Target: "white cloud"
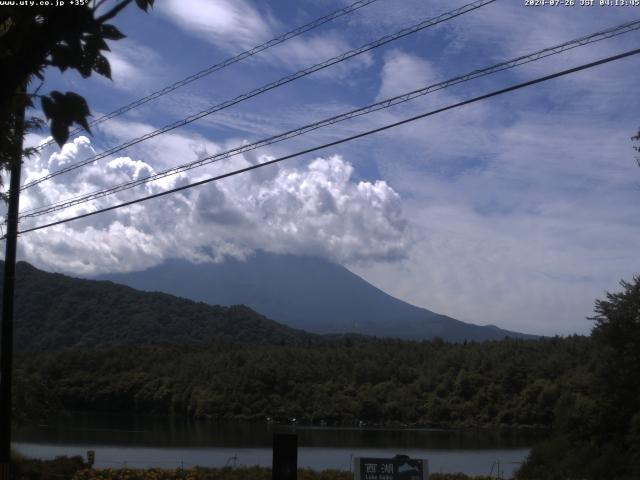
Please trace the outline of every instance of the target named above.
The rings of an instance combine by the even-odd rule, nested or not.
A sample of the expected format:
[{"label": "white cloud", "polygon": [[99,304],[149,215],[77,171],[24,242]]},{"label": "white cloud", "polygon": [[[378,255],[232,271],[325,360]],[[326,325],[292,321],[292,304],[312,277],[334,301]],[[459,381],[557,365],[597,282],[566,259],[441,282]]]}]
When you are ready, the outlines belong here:
[{"label": "white cloud", "polygon": [[110,47],[112,51],[104,52],[111,66],[112,82],[100,76],[96,76],[103,84],[107,83],[117,89],[138,94],[142,91],[148,90],[157,84],[163,84],[166,80],[167,69],[163,61],[155,50],[127,38],[119,42],[111,42]]},{"label": "white cloud", "polygon": [[[640,234],[637,209],[640,200],[639,177],[629,139],[636,125],[615,100],[603,105],[597,97],[583,96],[583,102],[563,106],[562,111],[551,112],[528,104],[531,97],[524,95],[503,100],[512,110],[505,119],[505,103],[492,101],[469,117],[467,110],[410,126],[372,145],[382,174],[403,196],[405,209],[414,226],[416,243],[406,260],[394,265],[352,266],[355,271],[388,292],[410,302],[474,323],[494,324],[515,330],[541,334],[588,333],[592,323],[584,318],[592,313],[594,298],[602,298],[605,291],[617,291],[620,278],[629,279],[640,270],[636,247]],[[565,95],[566,88],[550,85],[540,98],[551,92],[556,96]],[[562,124],[561,130],[549,127]],[[594,87],[589,83],[580,89]]]},{"label": "white cloud", "polygon": [[[602,298],[605,290],[616,291],[619,278],[630,279],[640,266],[634,257],[637,247],[633,239],[640,238],[640,226],[606,218],[594,218],[589,221],[575,214],[581,207],[592,213],[591,205],[564,205],[565,210],[527,213],[522,211],[491,215],[476,211],[464,195],[464,188],[441,186],[440,190],[449,194],[440,200],[405,202],[407,215],[414,220],[416,244],[405,261],[393,265],[375,264],[350,266],[353,270],[391,294],[410,302],[464,320],[482,324],[495,324],[510,329],[538,334],[554,334],[587,333],[592,325],[584,318],[592,313],[594,298]],[[436,182],[427,182],[422,188],[437,190]],[[463,197],[456,202],[449,199],[455,195]]]},{"label": "white cloud", "polygon": [[[220,151],[219,145],[192,131],[182,129],[172,131],[168,133],[156,136],[126,149],[126,154],[149,163],[157,170],[163,169],[195,160],[205,152],[212,155]],[[98,128],[102,134],[106,135],[110,145],[119,145],[157,130],[159,126],[146,123],[119,119],[115,119],[99,125]]]},{"label": "white cloud", "polygon": [[[21,250],[27,260],[45,268],[82,274],[145,268],[171,256],[197,260],[220,260],[227,256],[241,257],[256,249],[278,252],[317,255],[340,262],[360,263],[375,260],[395,260],[403,257],[410,243],[410,231],[402,213],[401,200],[397,193],[384,181],[367,182],[354,180],[352,166],[338,155],[315,160],[302,167],[269,167],[135,206],[24,235],[21,242]],[[50,202],[89,191],[152,171],[152,167],[144,162],[124,157],[94,164],[86,171],[59,177],[28,190],[23,194],[25,209],[44,201]],[[86,137],[80,137],[47,160],[36,160],[29,169],[54,169],[72,161],[92,146]],[[152,193],[188,180],[184,174],[178,178],[165,181],[164,187],[149,185],[135,194]],[[80,206],[46,219],[62,218],[74,213],[89,211],[94,207]],[[123,193],[98,202],[105,206],[131,197]],[[241,159],[237,163],[248,166],[253,160]],[[201,178],[192,173],[191,179]]]},{"label": "white cloud", "polygon": [[105,53],[110,64],[112,71],[112,77],[115,86],[126,89],[131,88],[132,85],[140,83],[144,76],[144,71],[127,59],[122,54],[113,51]]},{"label": "white cloud", "polygon": [[158,4],[157,10],[188,33],[192,33],[229,51],[245,50],[264,42],[273,37],[272,28],[268,19],[245,0],[167,0]]},{"label": "white cloud", "polygon": [[381,83],[377,97],[377,101],[389,98],[415,90],[442,81],[432,66],[430,62],[416,56],[397,50],[392,50],[385,55],[385,60],[381,74]]},{"label": "white cloud", "polygon": [[[215,45],[230,54],[237,54],[261,44],[291,30],[294,26],[282,24],[272,17],[268,11],[260,11],[249,2],[242,0],[170,0],[160,4],[159,9],[167,18],[185,31]],[[321,34],[308,34],[290,39],[283,43],[260,53],[256,60],[283,65],[292,70],[296,70],[316,64],[337,56],[353,48],[344,36],[334,31],[325,31]],[[348,73],[354,70],[370,67],[373,62],[371,55],[367,51],[346,62],[319,72],[316,76],[341,80],[345,80]]]},{"label": "white cloud", "polygon": [[[262,54],[262,58],[271,61],[275,60],[293,70],[297,70],[321,63],[341,55],[357,47],[352,45],[341,35],[335,32],[329,31],[319,35],[306,34],[305,36],[292,39]],[[312,74],[316,78],[327,78],[340,81],[348,81],[354,72],[372,67],[373,63],[373,58],[370,52],[365,52]]]},{"label": "white cloud", "polygon": [[[637,100],[632,93],[629,60],[518,92],[407,125],[374,140],[370,147],[381,173],[403,197],[405,209],[414,229],[416,242],[407,259],[392,265],[353,265],[349,267],[384,290],[407,301],[467,321],[540,334],[588,333],[592,324],[584,318],[592,313],[595,298],[602,298],[605,291],[617,291],[620,278],[629,279],[640,270],[637,250],[640,228],[636,209],[640,201],[639,177],[629,139],[637,128]],[[378,99],[414,88],[415,84],[441,78],[449,66],[439,63],[438,68],[423,58],[399,50],[386,54]],[[503,59],[595,30],[593,21],[566,29],[542,44],[525,46],[512,40],[523,21],[502,24],[486,15],[473,20],[500,37],[499,58]],[[515,76],[547,73],[612,53],[613,44],[599,44],[513,72]],[[480,90],[475,84],[442,92],[431,103],[445,105],[513,83],[488,77]],[[378,115],[379,123],[389,123],[430,108],[428,104],[412,103]],[[477,28],[472,37],[485,39]],[[516,15],[511,6],[504,15]]]}]

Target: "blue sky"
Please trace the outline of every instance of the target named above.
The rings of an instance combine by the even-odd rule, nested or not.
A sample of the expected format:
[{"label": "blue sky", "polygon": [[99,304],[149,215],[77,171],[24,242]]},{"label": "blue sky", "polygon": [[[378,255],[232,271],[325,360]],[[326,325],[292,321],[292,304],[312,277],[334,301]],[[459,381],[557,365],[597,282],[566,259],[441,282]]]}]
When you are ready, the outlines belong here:
[{"label": "blue sky", "polygon": [[[223,261],[227,256],[244,257],[257,250],[317,255],[340,263],[400,299],[467,321],[541,334],[588,333],[594,299],[618,288],[618,282],[640,272],[640,174],[630,138],[640,128],[640,99],[637,86],[640,58],[634,57],[449,112],[370,137],[164,199],[22,236],[20,256],[45,269],[81,274],[144,269],[173,256],[199,261]],[[116,156],[25,191],[22,201],[23,210],[86,192],[221,151],[486,66],[639,18],[638,7],[526,7],[523,1],[501,1],[311,75],[122,152]],[[73,90],[86,96],[95,117],[350,3],[344,1],[159,0],[150,15],[131,7],[114,22],[129,37],[110,46],[114,81],[49,71],[44,90]],[[96,128],[93,136],[74,139],[60,151],[50,146],[24,166],[26,181],[56,169],[385,35],[465,4],[461,1],[379,0],[369,6],[201,80]],[[279,144],[46,218],[52,220],[300,150],[523,81],[640,46],[640,33],[634,32],[432,94],[412,102],[343,123]],[[44,138],[33,134],[28,141],[36,143]]]}]

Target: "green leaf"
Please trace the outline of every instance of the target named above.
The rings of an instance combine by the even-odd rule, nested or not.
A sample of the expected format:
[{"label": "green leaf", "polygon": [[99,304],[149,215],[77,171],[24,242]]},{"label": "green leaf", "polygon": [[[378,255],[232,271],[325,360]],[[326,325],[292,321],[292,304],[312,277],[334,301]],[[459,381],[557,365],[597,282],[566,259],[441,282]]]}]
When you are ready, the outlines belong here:
[{"label": "green leaf", "polygon": [[93,61],[89,58],[85,56],[80,64],[76,66],[76,68],[83,78],[88,78],[91,74],[93,66]]},{"label": "green leaf", "polygon": [[85,42],[88,50],[93,51],[100,51],[104,50],[107,51],[111,51],[108,45],[100,34],[95,35],[89,35],[85,38]]},{"label": "green leaf", "polygon": [[53,137],[57,144],[61,147],[65,144],[68,139],[69,135],[69,130],[68,125],[64,122],[58,119],[54,119],[51,123],[51,132]]},{"label": "green leaf", "polygon": [[72,65],[77,62],[79,56],[77,52],[73,51],[69,47],[62,45],[56,45],[51,51],[51,61],[52,65],[57,67],[63,72]]},{"label": "green leaf", "polygon": [[41,99],[41,103],[42,109],[47,119],[51,119],[56,115],[57,107],[53,100],[47,96],[43,96]]},{"label": "green leaf", "polygon": [[101,26],[101,32],[103,37],[107,39],[114,40],[119,40],[127,37],[114,26],[109,24],[105,24]]},{"label": "green leaf", "polygon": [[96,57],[93,67],[93,70],[97,73],[106,77],[110,79],[112,78],[110,65],[107,59],[102,55]]},{"label": "green leaf", "polygon": [[80,124],[86,131],[90,132],[86,117],[91,115],[87,102],[83,97],[73,92],[67,92],[62,99],[63,108],[65,112],[70,125],[73,122]]},{"label": "green leaf", "polygon": [[81,96],[73,92],[67,92],[64,94],[58,91],[54,91],[48,96],[43,96],[41,102],[44,113],[51,122],[51,132],[56,142],[61,146],[68,140],[69,132],[69,128],[74,122],[80,125],[89,133],[91,133],[86,117],[91,116],[90,111],[85,99]]},{"label": "green leaf", "polygon": [[81,63],[83,55],[83,47],[82,43],[79,38],[75,37],[66,39],[67,46],[69,53],[70,64],[73,68],[77,64]]},{"label": "green leaf", "polygon": [[154,0],[136,0],[136,3],[138,7],[146,12],[147,12],[149,7],[153,7]]}]

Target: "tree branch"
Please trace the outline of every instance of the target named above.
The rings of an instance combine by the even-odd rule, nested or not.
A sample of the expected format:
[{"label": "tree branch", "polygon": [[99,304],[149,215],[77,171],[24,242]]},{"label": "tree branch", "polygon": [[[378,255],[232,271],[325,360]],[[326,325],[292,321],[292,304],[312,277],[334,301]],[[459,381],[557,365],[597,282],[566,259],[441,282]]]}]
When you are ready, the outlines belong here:
[{"label": "tree branch", "polygon": [[134,0],[123,0],[110,10],[96,19],[97,23],[103,23],[113,18]]},{"label": "tree branch", "polygon": [[44,84],[44,80],[41,80],[40,83],[33,93],[29,94],[29,95],[34,97],[38,97],[41,95],[37,95]]},{"label": "tree branch", "polygon": [[94,11],[98,11],[96,10],[108,0],[97,0],[99,1],[94,0],[94,4],[93,9]]}]

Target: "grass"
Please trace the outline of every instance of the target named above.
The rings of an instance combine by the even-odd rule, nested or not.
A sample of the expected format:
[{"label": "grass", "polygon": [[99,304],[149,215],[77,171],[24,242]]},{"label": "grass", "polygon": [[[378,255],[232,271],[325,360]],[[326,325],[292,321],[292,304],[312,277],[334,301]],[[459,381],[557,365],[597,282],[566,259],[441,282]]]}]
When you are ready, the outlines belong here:
[{"label": "grass", "polygon": [[[12,479],[17,480],[271,480],[271,469],[265,467],[225,468],[209,468],[199,467],[184,469],[162,469],[156,468],[142,469],[120,468],[90,469],[82,457],[58,457],[52,460],[29,459],[14,453],[13,462]],[[353,480],[353,474],[347,471],[331,470],[318,471],[307,469],[298,469],[297,480]],[[487,476],[472,477],[460,473],[452,474],[435,473],[429,476],[429,480],[492,480]]]}]

